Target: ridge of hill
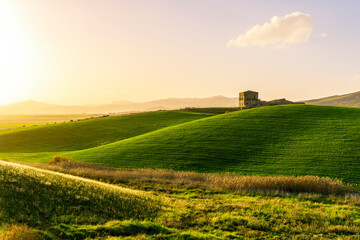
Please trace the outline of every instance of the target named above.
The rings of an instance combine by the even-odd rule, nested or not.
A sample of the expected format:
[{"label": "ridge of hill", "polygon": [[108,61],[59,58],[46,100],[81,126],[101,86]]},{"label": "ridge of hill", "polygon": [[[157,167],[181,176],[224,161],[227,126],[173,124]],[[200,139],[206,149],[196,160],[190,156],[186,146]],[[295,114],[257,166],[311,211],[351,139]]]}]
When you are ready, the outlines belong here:
[{"label": "ridge of hill", "polygon": [[309,100],[305,101],[306,104],[323,105],[342,106],[356,107],[360,107],[360,91],[348,94],[331,96],[317,99]]},{"label": "ridge of hill", "polygon": [[356,108],[324,106],[298,105],[289,105],[258,108],[223,114],[166,128],[103,146],[79,151],[62,153],[79,161],[93,162],[115,167],[128,168],[161,168],[181,170],[191,170],[201,172],[235,172],[241,174],[280,175],[316,175],[342,179],[349,182],[360,183],[360,150],[359,146],[360,138],[360,109]]}]

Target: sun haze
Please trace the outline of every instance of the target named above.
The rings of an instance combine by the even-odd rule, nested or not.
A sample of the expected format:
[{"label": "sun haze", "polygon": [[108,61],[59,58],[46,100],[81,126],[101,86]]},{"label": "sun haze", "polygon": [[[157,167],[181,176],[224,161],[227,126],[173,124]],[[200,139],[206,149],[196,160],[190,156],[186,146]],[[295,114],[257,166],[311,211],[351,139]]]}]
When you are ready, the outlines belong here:
[{"label": "sun haze", "polygon": [[343,3],[336,1],[278,1],[275,5],[266,0],[244,1],[197,1],[183,0],[179,1],[111,0],[107,1],[85,0],[72,1],[24,0],[1,0],[0,5],[0,105],[31,99],[56,104],[99,104],[122,100],[143,101],[173,97],[207,97],[219,95],[235,97],[239,91],[253,89],[261,92],[264,99],[272,99],[282,97],[293,100],[301,100],[360,91],[359,70],[360,48],[358,43],[360,39],[359,16],[357,10],[360,6],[356,0]]}]

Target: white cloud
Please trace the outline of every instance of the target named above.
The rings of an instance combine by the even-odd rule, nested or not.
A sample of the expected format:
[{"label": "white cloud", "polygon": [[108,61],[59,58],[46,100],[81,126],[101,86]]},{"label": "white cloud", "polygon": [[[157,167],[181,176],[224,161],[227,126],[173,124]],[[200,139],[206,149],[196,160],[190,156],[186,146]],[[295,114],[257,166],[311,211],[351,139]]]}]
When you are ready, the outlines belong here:
[{"label": "white cloud", "polygon": [[327,33],[320,33],[322,34],[318,34],[318,37],[327,37]]},{"label": "white cloud", "polygon": [[257,25],[253,27],[244,34],[240,35],[236,38],[232,39],[228,42],[228,46],[245,47],[253,45],[254,46],[265,46],[271,44],[275,44],[278,46],[283,46],[289,43],[296,43],[307,42],[310,35],[313,27],[313,23],[309,14],[306,14],[298,12],[295,12],[282,17],[275,16],[271,18],[271,21],[266,23],[261,26]]}]

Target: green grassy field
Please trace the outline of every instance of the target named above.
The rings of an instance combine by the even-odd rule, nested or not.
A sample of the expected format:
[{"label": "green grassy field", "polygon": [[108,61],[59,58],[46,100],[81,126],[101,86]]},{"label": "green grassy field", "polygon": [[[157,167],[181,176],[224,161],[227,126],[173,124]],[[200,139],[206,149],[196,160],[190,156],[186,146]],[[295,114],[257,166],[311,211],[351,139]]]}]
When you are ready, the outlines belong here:
[{"label": "green grassy field", "polygon": [[[0,161],[0,240],[27,239],[31,240],[50,239],[56,240],[63,239],[83,240],[88,239],[177,239],[189,240],[212,239],[339,239],[358,239],[360,235],[360,196],[355,193],[336,196],[302,192],[296,194],[287,192],[270,194],[241,194],[230,189],[223,190],[204,185],[197,181],[199,174],[178,172],[150,171],[124,174],[111,185],[96,181],[21,165]],[[105,169],[90,178],[99,178],[104,180],[117,172],[110,169]],[[80,175],[87,175],[93,166],[82,164],[73,170]],[[59,165],[59,170],[70,171],[68,167]],[[218,175],[219,180],[223,177]]]},{"label": "green grassy field", "polygon": [[211,114],[196,113],[181,111],[162,111],[156,112],[134,114],[115,117],[99,118],[81,121],[63,123],[52,125],[29,128],[0,131],[0,152],[26,153],[43,152],[68,151],[90,148],[122,140],[170,126],[175,125],[194,120],[200,119],[205,117],[212,116]]},{"label": "green grassy field", "polygon": [[205,172],[233,172],[241,174],[278,175],[315,175],[341,179],[353,183],[360,183],[360,133],[360,108],[301,105],[287,105],[252,109],[217,115],[204,114],[179,111],[168,111],[133,115],[62,124],[11,132],[0,133],[0,157],[26,161],[48,162],[55,154],[71,157],[78,161],[93,162],[121,168],[159,168]]},{"label": "green grassy field", "polygon": [[7,223],[25,223],[31,227],[46,227],[51,226],[57,223],[78,224],[85,224],[104,223],[109,219],[136,219],[141,220],[154,218],[160,210],[158,201],[151,198],[142,192],[72,176],[34,168],[12,163],[0,161],[0,225]]},{"label": "green grassy field", "polygon": [[191,170],[203,172],[234,172],[242,174],[281,175],[310,175],[327,176],[355,183],[360,183],[360,117],[360,108],[352,108],[297,105],[290,106],[279,106],[259,108],[224,114],[167,128],[121,141],[101,147],[69,153],[63,153],[77,160],[100,163],[115,167],[138,168],[168,168],[180,170]]}]

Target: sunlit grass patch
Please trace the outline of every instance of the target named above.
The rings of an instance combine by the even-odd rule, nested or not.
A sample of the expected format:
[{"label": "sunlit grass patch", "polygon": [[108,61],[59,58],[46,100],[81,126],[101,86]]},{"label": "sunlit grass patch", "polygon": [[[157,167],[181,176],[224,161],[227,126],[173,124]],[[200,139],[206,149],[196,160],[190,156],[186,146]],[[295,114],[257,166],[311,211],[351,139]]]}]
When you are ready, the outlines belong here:
[{"label": "sunlit grass patch", "polygon": [[8,156],[1,153],[26,153],[49,152],[56,152],[85,149],[102,145],[104,143],[111,143],[143,134],[170,126],[179,124],[211,116],[213,114],[201,113],[195,113],[183,111],[162,111],[158,112],[152,112],[102,118],[98,118],[40,126],[36,127],[7,130],[0,131],[0,142],[1,140],[0,150],[1,156]]},{"label": "sunlit grass patch", "polygon": [[0,130],[10,129],[17,128],[31,127],[38,126],[42,125],[49,124],[48,122],[26,122],[22,123],[0,123]]},{"label": "sunlit grass patch", "polygon": [[31,226],[37,227],[46,224],[66,223],[77,224],[101,223],[113,219],[150,219],[155,217],[160,209],[160,202],[138,191],[128,189],[95,181],[34,168],[0,161],[0,222],[24,222]]},{"label": "sunlit grass patch", "polygon": [[45,240],[45,238],[38,233],[38,232],[33,229],[28,227],[29,226],[22,224],[23,225],[18,225],[12,224],[14,225],[6,225],[1,228],[0,229],[0,239],[3,240]]}]

